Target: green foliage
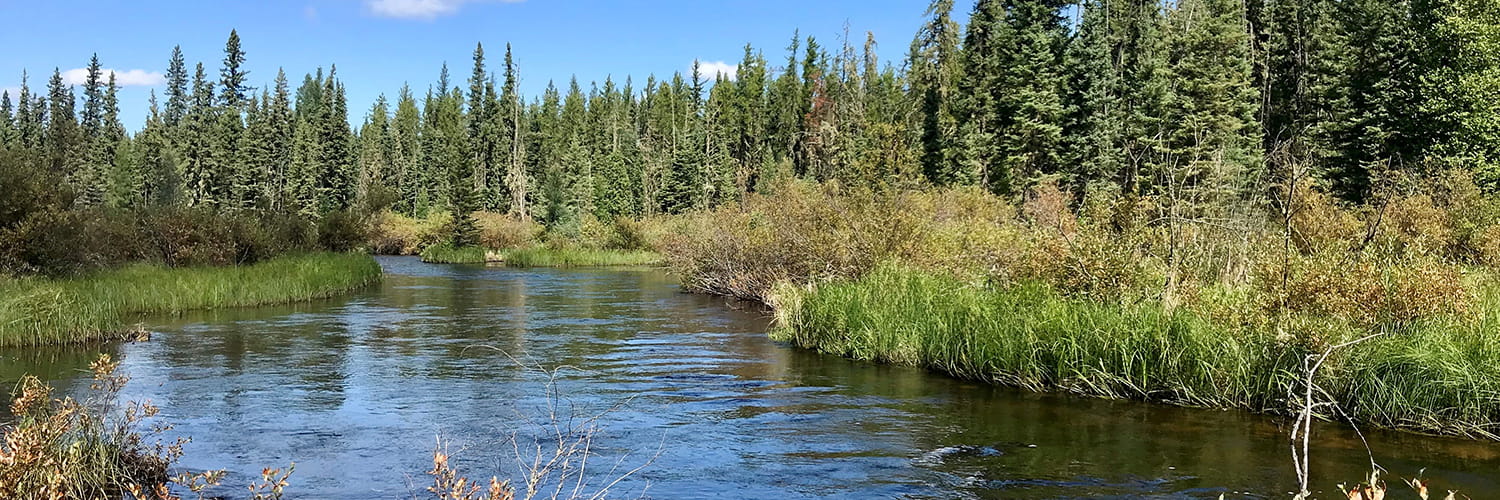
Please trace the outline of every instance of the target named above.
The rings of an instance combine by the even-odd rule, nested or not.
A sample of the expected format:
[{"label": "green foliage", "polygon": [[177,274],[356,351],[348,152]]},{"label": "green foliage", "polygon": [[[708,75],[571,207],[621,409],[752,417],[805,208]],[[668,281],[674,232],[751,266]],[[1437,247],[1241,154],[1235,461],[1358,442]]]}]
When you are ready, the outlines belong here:
[{"label": "green foliage", "polygon": [[172,268],[143,264],[61,280],[34,278],[0,281],[0,346],[45,345],[114,337],[122,334],[137,315],[281,303],[325,297],[370,284],[380,279],[380,267],[369,256],[350,254],[313,253],[283,256],[246,266]]},{"label": "green foliage", "polygon": [[424,248],[420,255],[423,262],[434,263],[462,264],[469,263],[483,263],[487,261],[487,249],[477,246],[456,246],[450,243],[444,242]]},{"label": "green foliage", "polygon": [[508,266],[521,267],[575,267],[598,266],[637,266],[654,265],[662,262],[662,256],[655,252],[639,250],[622,250],[534,247],[504,250],[500,252],[501,261]]},{"label": "green foliage", "polygon": [[[1047,285],[1029,283],[999,287],[985,286],[898,266],[884,266],[858,280],[825,284],[814,288],[780,287],[774,294],[780,326],[774,336],[801,346],[859,359],[925,367],[958,376],[1036,390],[1052,390],[1107,397],[1139,399],[1194,406],[1234,407],[1271,412],[1291,412],[1285,397],[1296,382],[1285,374],[1297,372],[1306,348],[1268,331],[1223,324],[1189,312],[1166,310],[1158,304],[1114,305],[1068,298]],[[1318,382],[1355,420],[1382,426],[1483,437],[1500,432],[1500,401],[1472,396],[1495,390],[1497,339],[1483,333],[1494,326],[1497,307],[1477,322],[1441,319],[1338,353]],[[1360,332],[1313,321],[1307,324],[1336,342],[1355,338]]]}]

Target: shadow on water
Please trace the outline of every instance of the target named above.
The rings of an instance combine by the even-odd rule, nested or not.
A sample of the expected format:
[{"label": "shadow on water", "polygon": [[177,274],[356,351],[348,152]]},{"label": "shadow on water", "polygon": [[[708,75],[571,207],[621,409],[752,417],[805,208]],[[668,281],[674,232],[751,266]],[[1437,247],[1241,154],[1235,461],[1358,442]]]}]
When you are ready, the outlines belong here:
[{"label": "shadow on water", "polygon": [[[133,377],[123,397],[156,401],[180,434],[193,436],[184,465],[195,469],[229,468],[231,484],[247,480],[264,467],[298,462],[292,490],[302,498],[405,498],[418,490],[437,434],[452,439],[466,470],[477,476],[511,473],[509,434],[545,400],[540,375],[518,367],[506,354],[550,367],[567,366],[557,384],[570,406],[594,411],[625,403],[605,417],[596,444],[600,463],[640,464],[661,450],[653,465],[616,492],[666,498],[910,497],[915,498],[1214,498],[1284,498],[1293,485],[1285,433],[1276,420],[1251,414],[1027,393],[951,379],[913,369],[858,363],[778,345],[764,336],[770,320],[761,309],[719,298],[679,293],[674,278],[651,269],[534,269],[428,265],[411,258],[381,258],[387,277],[380,286],[336,299],[284,306],[216,311],[152,320],[153,341],[131,344],[0,351],[0,381],[10,387],[22,373],[35,373],[71,392],[86,387],[86,364],[102,351],[123,357],[122,369]],[[1500,445],[1377,431],[1367,434],[1379,462],[1399,476],[1424,468],[1434,483],[1484,499],[1500,493]],[[1359,437],[1337,426],[1324,425],[1313,453],[1315,484],[1325,487],[1358,478],[1369,466]]]}]

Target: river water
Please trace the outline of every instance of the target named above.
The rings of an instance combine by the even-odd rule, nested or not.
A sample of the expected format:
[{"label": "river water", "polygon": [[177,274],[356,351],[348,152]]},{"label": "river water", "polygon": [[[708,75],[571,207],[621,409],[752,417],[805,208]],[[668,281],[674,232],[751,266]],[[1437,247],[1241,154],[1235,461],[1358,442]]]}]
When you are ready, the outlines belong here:
[{"label": "river water", "polygon": [[[860,363],[792,348],[767,339],[768,313],[751,304],[680,292],[673,277],[652,269],[527,269],[423,264],[413,258],[382,258],[383,284],[334,299],[287,306],[229,310],[146,320],[156,336],[147,343],[0,351],[0,382],[12,387],[21,373],[37,374],[70,393],[87,387],[86,364],[101,351],[118,356],[131,381],[122,397],[152,400],[175,427],[167,436],[191,436],[182,465],[190,470],[229,469],[228,484],[243,485],[265,468],[295,463],[290,498],[325,499],[413,498],[426,488],[435,441],[445,440],[460,472],[477,477],[518,477],[516,456],[556,449],[546,430],[553,420],[580,430],[594,418],[583,492],[594,492],[631,469],[644,466],[609,489],[609,497],[777,499],[786,498],[1211,498],[1288,498],[1295,482],[1282,421],[1244,413],[1027,393],[957,380],[919,370]],[[1474,498],[1500,498],[1500,444],[1366,431],[1376,461],[1394,476],[1408,477],[1425,468],[1436,489],[1457,488]],[[1331,499],[1335,483],[1358,480],[1371,461],[1358,435],[1339,426],[1319,426],[1312,455],[1315,486]],[[215,494],[242,499],[245,489],[240,485]]]}]

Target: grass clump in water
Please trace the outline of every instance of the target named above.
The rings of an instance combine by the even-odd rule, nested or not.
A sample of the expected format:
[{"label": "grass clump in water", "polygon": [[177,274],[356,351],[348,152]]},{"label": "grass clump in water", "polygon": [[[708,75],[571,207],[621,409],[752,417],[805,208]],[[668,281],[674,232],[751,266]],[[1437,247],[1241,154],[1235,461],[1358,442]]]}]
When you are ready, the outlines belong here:
[{"label": "grass clump in water", "polygon": [[16,346],[58,344],[123,337],[135,315],[283,303],[327,297],[376,282],[381,276],[380,266],[367,254],[309,253],[280,256],[251,265],[218,267],[168,268],[157,265],[142,264],[66,279],[24,278],[0,282],[0,346]]},{"label": "grass clump in water", "polygon": [[430,246],[423,250],[420,255],[423,262],[452,264],[473,263],[485,263],[488,259],[488,252],[485,248],[478,246],[455,246],[448,243],[443,243]]},{"label": "grass clump in water", "polygon": [[663,258],[659,253],[643,250],[630,250],[531,247],[504,250],[500,252],[505,265],[520,267],[573,267],[596,266],[634,266],[659,264]]}]

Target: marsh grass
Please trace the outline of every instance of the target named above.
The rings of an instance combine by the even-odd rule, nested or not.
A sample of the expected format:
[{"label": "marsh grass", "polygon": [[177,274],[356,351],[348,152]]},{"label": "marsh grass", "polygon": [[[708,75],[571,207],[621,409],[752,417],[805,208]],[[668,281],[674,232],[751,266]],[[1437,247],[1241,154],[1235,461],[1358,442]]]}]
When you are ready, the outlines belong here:
[{"label": "marsh grass", "polygon": [[429,246],[420,253],[421,261],[429,263],[455,264],[478,263],[484,263],[488,260],[488,252],[485,248],[477,246],[470,246],[456,247],[450,244],[445,243]]},{"label": "marsh grass", "polygon": [[570,248],[529,247],[502,250],[500,254],[504,263],[509,266],[522,267],[576,267],[599,266],[630,266],[653,265],[661,263],[663,257],[658,253],[642,250],[588,249]]},{"label": "marsh grass", "polygon": [[173,314],[191,310],[267,305],[328,297],[378,281],[382,270],[370,256],[360,254],[309,253],[282,256],[246,266],[172,268],[143,264],[67,279],[23,278],[0,282],[0,346],[48,345],[114,338],[125,335],[136,316],[144,314]]},{"label": "marsh grass", "polygon": [[[1148,400],[1188,406],[1230,407],[1285,414],[1302,358],[1310,351],[1286,330],[1315,329],[1325,338],[1346,339],[1365,334],[1367,330],[1317,318],[1295,318],[1279,329],[1217,322],[1185,308],[1169,310],[1158,303],[1110,303],[1067,297],[1046,284],[1034,282],[997,286],[970,283],[946,275],[885,264],[860,279],[809,286],[782,285],[773,292],[781,324],[773,335],[799,346],[857,359],[924,367],[956,376],[1036,390],[1062,391],[1094,396]],[[1318,382],[1353,420],[1390,428],[1487,438],[1500,435],[1500,337],[1500,305],[1494,293],[1486,294],[1486,314],[1478,320],[1456,317],[1436,318],[1410,324],[1334,357]]]}]

